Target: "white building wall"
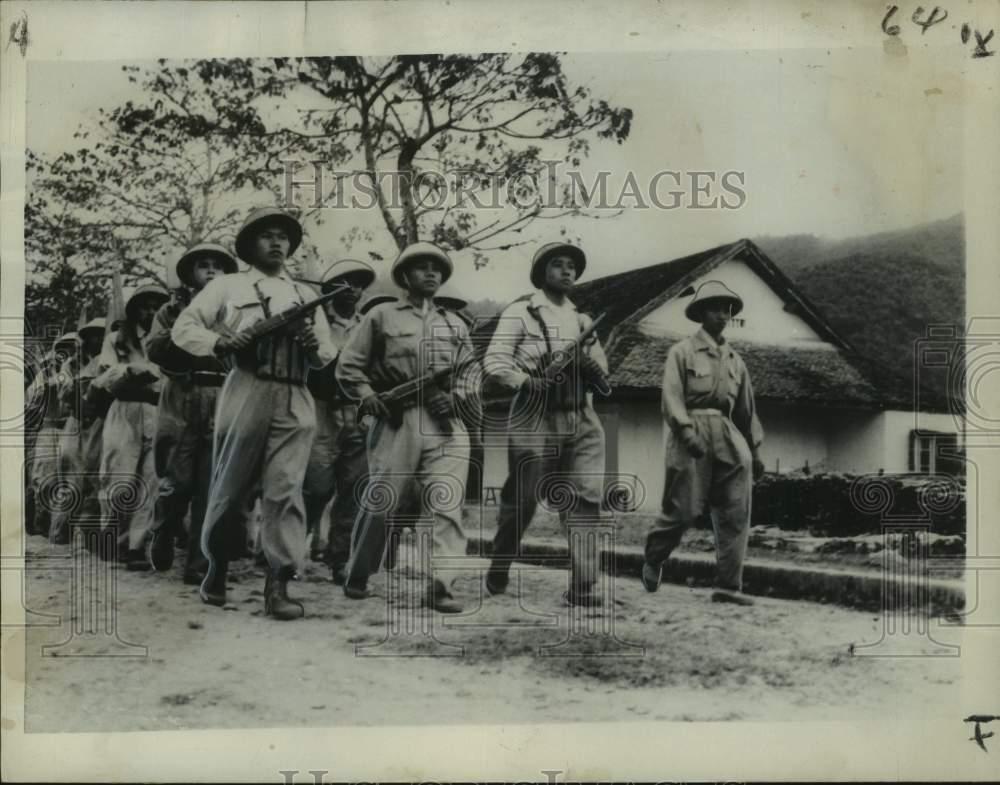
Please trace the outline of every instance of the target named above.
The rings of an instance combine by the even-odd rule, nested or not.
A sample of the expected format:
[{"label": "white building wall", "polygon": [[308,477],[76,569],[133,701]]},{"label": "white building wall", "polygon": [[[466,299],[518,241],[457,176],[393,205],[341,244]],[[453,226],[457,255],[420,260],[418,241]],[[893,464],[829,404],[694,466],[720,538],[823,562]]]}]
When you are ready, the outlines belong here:
[{"label": "white building wall", "polygon": [[[740,341],[786,345],[809,345],[810,349],[826,346],[833,350],[802,318],[784,310],[784,301],[746,263],[738,259],[732,259],[695,281],[694,288],[707,280],[719,280],[739,295],[744,300],[744,309],[736,318],[744,320],[744,325],[734,321],[727,329],[725,337]],[[648,334],[687,336],[697,328],[684,314],[684,309],[691,299],[690,295],[672,299],[653,311],[639,322],[640,329]]]},{"label": "white building wall", "polygon": [[[876,411],[840,411],[832,417],[829,447],[829,467],[831,471],[854,473],[867,473],[876,472],[881,468],[887,471],[896,471],[886,466],[886,439],[884,423],[884,412]],[[907,468],[904,461],[903,472]]]},{"label": "white building wall", "polygon": [[785,473],[801,469],[808,463],[810,470],[819,471],[826,469],[829,462],[829,447],[831,427],[834,417],[826,410],[810,407],[757,401],[758,417],[764,430],[764,440],[760,450],[760,455],[768,471]]},{"label": "white building wall", "polygon": [[943,433],[960,434],[964,428],[961,419],[950,414],[920,413],[894,410],[884,411],[883,420],[884,444],[883,458],[887,472],[906,472],[909,466],[910,434],[913,430],[932,431]]}]

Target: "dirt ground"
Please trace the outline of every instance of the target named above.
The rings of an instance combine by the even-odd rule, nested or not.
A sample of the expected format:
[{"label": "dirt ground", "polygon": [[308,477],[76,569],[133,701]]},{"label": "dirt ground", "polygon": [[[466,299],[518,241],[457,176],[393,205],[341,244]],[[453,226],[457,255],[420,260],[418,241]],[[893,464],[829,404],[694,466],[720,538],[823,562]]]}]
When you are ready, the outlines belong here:
[{"label": "dirt ground", "polygon": [[[752,609],[711,603],[708,592],[667,584],[649,596],[634,579],[609,581],[602,611],[569,610],[560,600],[568,579],[564,571],[524,566],[518,595],[482,599],[477,569],[458,580],[456,592],[466,603],[466,615],[433,618],[432,634],[422,635],[423,616],[416,599],[420,584],[405,563],[393,572],[393,589],[383,579],[372,584],[383,596],[360,602],[347,600],[318,564],[290,592],[306,603],[307,619],[284,623],[263,617],[263,572],[248,562],[239,563],[230,580],[230,603],[223,609],[202,605],[194,588],[181,584],[179,569],[167,574],[115,572],[118,639],[145,648],[144,656],[107,656],[142,653],[108,636],[70,636],[71,571],[51,567],[70,550],[29,537],[26,606],[36,613],[58,614],[62,625],[30,628],[27,638],[26,726],[28,731],[99,731],[294,726],[667,720],[786,720],[855,718],[877,712],[946,712],[960,674],[958,657],[852,657],[850,647],[879,640],[883,624],[870,614],[806,602],[760,599]],[[389,605],[384,597],[398,589],[402,597]],[[43,645],[60,645],[43,657]]]}]

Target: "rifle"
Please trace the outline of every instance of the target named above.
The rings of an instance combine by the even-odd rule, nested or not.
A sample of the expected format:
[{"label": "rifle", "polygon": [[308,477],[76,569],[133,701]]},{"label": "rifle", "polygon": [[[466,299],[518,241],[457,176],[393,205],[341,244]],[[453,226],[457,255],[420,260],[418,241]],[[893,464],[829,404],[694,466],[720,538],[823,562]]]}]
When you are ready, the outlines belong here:
[{"label": "rifle", "polygon": [[418,395],[420,391],[429,386],[443,381],[477,361],[473,356],[458,364],[428,372],[411,380],[402,383],[382,393],[378,397],[389,407],[401,403]]},{"label": "rifle", "polygon": [[471,356],[459,363],[433,371],[429,371],[415,378],[399,384],[386,391],[377,394],[379,399],[384,403],[391,412],[395,411],[399,413],[401,404],[419,395],[421,391],[430,386],[442,382],[470,366],[478,362],[478,358]]},{"label": "rifle", "polygon": [[249,336],[251,345],[263,338],[281,330],[293,323],[307,316],[316,308],[323,305],[334,298],[347,288],[347,284],[338,284],[331,291],[305,303],[297,305],[254,324],[245,330],[241,331],[235,334]]},{"label": "rifle", "polygon": [[[560,377],[570,365],[574,362],[582,347],[594,333],[598,325],[607,316],[606,312],[602,312],[592,321],[591,325],[576,338],[571,345],[564,349],[558,349],[552,353],[550,361],[545,367],[542,372],[544,379],[549,383],[558,383]],[[588,381],[600,394],[607,396],[611,394],[611,390],[605,379]]]}]

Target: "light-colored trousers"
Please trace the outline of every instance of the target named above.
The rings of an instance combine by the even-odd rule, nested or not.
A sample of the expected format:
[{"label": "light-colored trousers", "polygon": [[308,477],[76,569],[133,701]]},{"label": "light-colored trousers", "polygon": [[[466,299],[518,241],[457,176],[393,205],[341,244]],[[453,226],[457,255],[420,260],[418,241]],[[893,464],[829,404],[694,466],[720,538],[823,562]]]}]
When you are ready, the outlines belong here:
[{"label": "light-colored trousers", "polygon": [[586,536],[585,527],[609,522],[599,511],[605,486],[605,433],[597,413],[588,406],[580,410],[556,410],[545,414],[530,430],[514,428],[509,433],[508,476],[502,489],[498,525],[493,544],[493,564],[507,569],[518,555],[522,538],[542,500],[560,513],[570,541],[571,578],[575,589],[586,590],[597,581],[599,551],[595,538]]},{"label": "light-colored trousers", "polygon": [[[417,493],[424,513],[433,517],[432,557],[465,557],[467,540],[461,521],[469,454],[469,438],[463,423],[457,418],[451,418],[453,432],[446,435],[422,407],[412,407],[403,411],[403,422],[397,429],[384,420],[376,423],[368,437],[369,480],[354,529],[351,557],[348,566],[348,581],[361,584],[381,568],[386,542],[386,521],[397,508],[408,508],[409,493]],[[433,568],[433,578],[449,586],[458,574],[452,570]]]},{"label": "light-colored trousers", "polygon": [[679,543],[685,530],[707,513],[711,515],[716,541],[717,567],[717,583],[722,588],[740,590],[750,524],[752,481],[751,454],[746,441],[729,418],[721,414],[691,413],[695,430],[707,447],[707,454],[701,458],[692,457],[674,433],[667,428],[665,481],[661,513],[654,528],[648,533],[645,551],[645,560],[654,565],[663,563]]},{"label": "light-colored trousers", "polygon": [[158,485],[154,467],[153,448],[157,408],[149,403],[115,400],[111,405],[105,418],[102,433],[102,447],[100,465],[100,490],[99,494],[102,516],[102,528],[115,527],[118,533],[118,546],[131,550],[143,550],[152,524]]},{"label": "light-colored trousers", "polygon": [[215,424],[212,477],[201,540],[202,551],[210,561],[225,554],[225,548],[233,533],[226,530],[242,517],[243,506],[259,483],[261,493],[261,548],[271,568],[300,570],[304,562],[306,530],[302,485],[316,427],[313,398],[305,386],[260,379],[251,371],[237,368],[228,375],[219,395]]},{"label": "light-colored trousers", "polygon": [[59,482],[68,503],[59,505],[57,510],[52,513],[49,535],[50,541],[55,542],[69,536],[68,528],[71,517],[81,510],[85,489],[83,442],[85,437],[81,422],[74,416],[68,416],[60,438],[58,469]]},{"label": "light-colored trousers", "polygon": [[33,526],[36,532],[43,535],[50,535],[53,519],[58,508],[57,489],[59,474],[59,459],[62,430],[46,422],[39,432],[34,443],[30,458],[30,482],[35,501]]}]

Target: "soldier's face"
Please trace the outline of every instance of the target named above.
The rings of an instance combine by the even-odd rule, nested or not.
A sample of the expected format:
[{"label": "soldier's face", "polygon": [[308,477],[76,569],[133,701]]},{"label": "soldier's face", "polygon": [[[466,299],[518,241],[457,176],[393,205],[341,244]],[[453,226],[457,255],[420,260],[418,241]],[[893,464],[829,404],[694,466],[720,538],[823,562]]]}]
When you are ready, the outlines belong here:
[{"label": "soldier's face", "polygon": [[141,297],[135,307],[136,321],[143,329],[147,331],[151,328],[154,317],[162,302],[161,298],[145,297]]},{"label": "soldier's face", "polygon": [[361,276],[353,274],[348,274],[337,279],[336,283],[342,285],[346,284],[347,288],[343,289],[333,300],[339,305],[352,307],[356,306],[360,299],[363,292],[363,288],[362,284],[364,279]]},{"label": "soldier's face", "polygon": [[83,335],[83,339],[84,351],[88,357],[92,357],[100,352],[103,340],[103,333],[92,330],[87,330]]},{"label": "soldier's face", "polygon": [[192,276],[194,288],[200,291],[210,281],[217,277],[225,274],[225,269],[221,261],[213,256],[202,256],[195,260],[192,267]]},{"label": "soldier's face", "polygon": [[547,261],[545,269],[545,288],[562,293],[570,291],[575,284],[577,273],[576,261],[567,255],[558,255]]},{"label": "soldier's face", "polygon": [[255,237],[255,256],[256,266],[266,271],[275,271],[281,268],[288,256],[290,245],[290,240],[285,230],[277,226],[263,228]]},{"label": "soldier's face", "polygon": [[443,266],[437,261],[430,259],[418,259],[407,266],[403,276],[407,282],[409,290],[425,297],[432,297],[440,288],[444,273]]},{"label": "soldier's face", "polygon": [[702,307],[702,323],[708,333],[714,336],[720,336],[731,318],[732,304],[726,301],[708,301]]}]

